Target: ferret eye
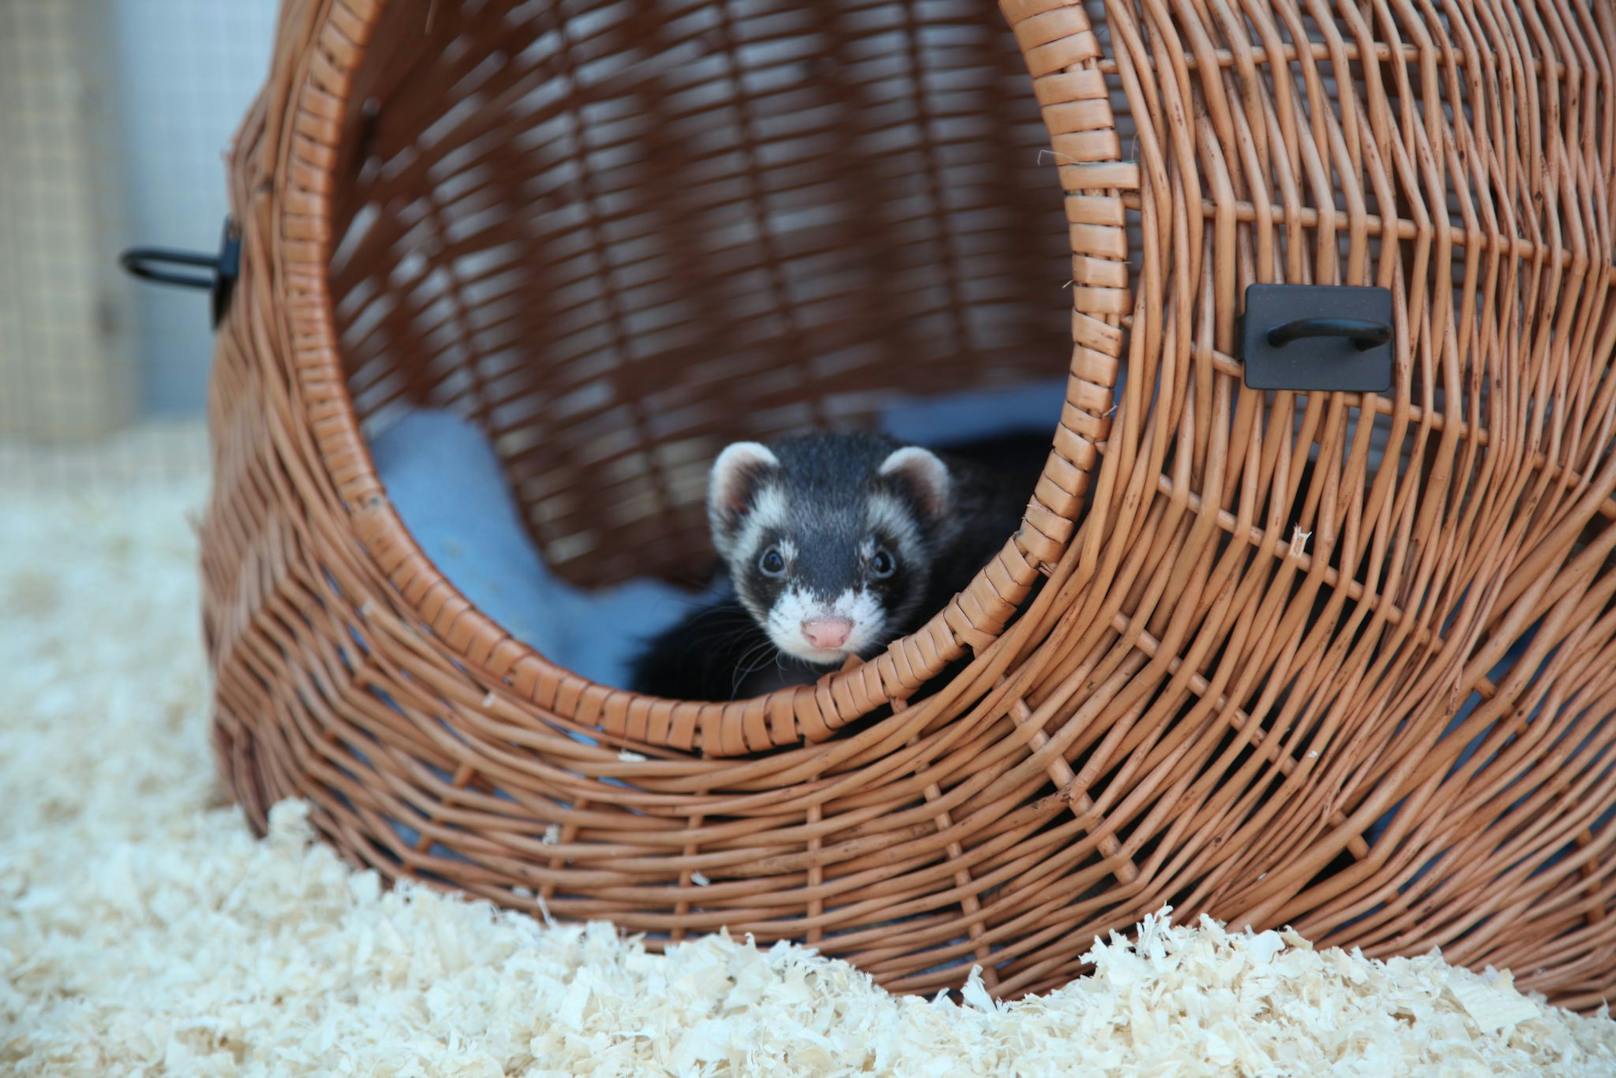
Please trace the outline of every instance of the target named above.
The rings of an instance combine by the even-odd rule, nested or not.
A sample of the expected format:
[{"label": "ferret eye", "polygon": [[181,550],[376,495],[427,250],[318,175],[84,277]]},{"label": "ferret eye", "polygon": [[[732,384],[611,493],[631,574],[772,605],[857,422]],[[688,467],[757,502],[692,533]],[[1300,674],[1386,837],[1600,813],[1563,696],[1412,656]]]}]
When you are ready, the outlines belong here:
[{"label": "ferret eye", "polygon": [[877,548],[871,556],[869,565],[872,575],[881,579],[890,577],[896,571],[896,561],[893,555],[884,548]]},{"label": "ferret eye", "polygon": [[764,551],[758,561],[759,568],[766,576],[775,577],[781,576],[785,570],[785,559],[778,548],[771,546]]}]

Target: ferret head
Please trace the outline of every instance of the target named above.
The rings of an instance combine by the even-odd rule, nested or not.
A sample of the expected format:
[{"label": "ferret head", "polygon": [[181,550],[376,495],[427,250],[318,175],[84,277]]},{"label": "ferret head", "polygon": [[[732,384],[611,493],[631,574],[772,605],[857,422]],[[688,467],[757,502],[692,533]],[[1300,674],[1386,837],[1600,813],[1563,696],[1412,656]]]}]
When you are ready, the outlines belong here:
[{"label": "ferret head", "polygon": [[863,434],[817,434],[768,445],[743,441],[726,447],[712,468],[709,490],[709,517],[715,545],[726,563],[738,598],[782,652],[813,664],[835,664],[852,654],[869,656],[903,632],[927,593],[938,533],[947,519],[952,481],[946,464],[929,450]]}]

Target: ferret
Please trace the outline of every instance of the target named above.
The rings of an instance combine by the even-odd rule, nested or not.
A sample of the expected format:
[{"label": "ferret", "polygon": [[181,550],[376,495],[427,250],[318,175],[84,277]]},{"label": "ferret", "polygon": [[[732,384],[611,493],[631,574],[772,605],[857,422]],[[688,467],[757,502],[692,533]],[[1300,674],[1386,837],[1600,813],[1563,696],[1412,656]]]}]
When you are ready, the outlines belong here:
[{"label": "ferret", "polygon": [[815,432],[765,445],[751,440],[731,444],[720,453],[710,471],[707,508],[712,539],[728,581],[722,595],[650,640],[632,665],[631,686],[635,691],[666,698],[718,701],[751,697],[786,686],[811,682],[855,655],[867,659],[924,623],[964,588],[1018,527],[1049,450],[1048,437],[1006,437],[942,452],[868,433]]}]

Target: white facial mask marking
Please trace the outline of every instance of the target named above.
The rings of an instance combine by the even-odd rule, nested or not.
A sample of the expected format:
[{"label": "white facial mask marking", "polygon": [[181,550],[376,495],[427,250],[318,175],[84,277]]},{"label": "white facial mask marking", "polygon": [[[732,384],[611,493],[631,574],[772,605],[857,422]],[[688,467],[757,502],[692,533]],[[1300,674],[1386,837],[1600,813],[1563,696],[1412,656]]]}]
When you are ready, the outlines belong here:
[{"label": "white facial mask marking", "polygon": [[[885,611],[877,598],[864,589],[847,589],[829,603],[798,588],[788,588],[780,595],[764,620],[765,627],[771,639],[781,651],[813,663],[824,665],[840,662],[850,653],[862,653],[882,636],[886,620]],[[842,648],[831,650],[814,648],[803,635],[802,622],[819,617],[842,617],[854,622],[851,634]]]},{"label": "white facial mask marking", "polygon": [[769,530],[781,528],[786,523],[788,507],[784,492],[778,486],[767,486],[759,491],[753,506],[727,555],[733,562],[745,565],[761,554],[760,546],[763,535]]},{"label": "white facial mask marking", "polygon": [[898,500],[887,494],[876,494],[870,498],[867,515],[867,525],[871,530],[892,536],[898,548],[897,553],[906,561],[912,562],[916,558],[921,543],[920,532],[909,510]]}]

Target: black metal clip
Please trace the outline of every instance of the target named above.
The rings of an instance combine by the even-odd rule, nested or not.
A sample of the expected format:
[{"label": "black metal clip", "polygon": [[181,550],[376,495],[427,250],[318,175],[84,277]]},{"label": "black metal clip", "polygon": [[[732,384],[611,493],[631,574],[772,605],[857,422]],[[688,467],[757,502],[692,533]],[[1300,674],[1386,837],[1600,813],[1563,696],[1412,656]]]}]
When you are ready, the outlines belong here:
[{"label": "black metal clip", "polygon": [[[119,255],[120,266],[134,277],[156,283],[179,287],[211,290],[212,325],[217,328],[227,310],[240,269],[240,231],[230,218],[225,219],[219,254],[215,256],[194,252],[152,247],[128,248]],[[178,272],[167,267],[185,267],[211,271],[205,274]]]},{"label": "black metal clip", "polygon": [[1241,334],[1245,385],[1250,388],[1302,391],[1388,392],[1393,382],[1393,298],[1388,289],[1370,287],[1255,284],[1248,287]]}]

